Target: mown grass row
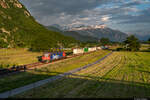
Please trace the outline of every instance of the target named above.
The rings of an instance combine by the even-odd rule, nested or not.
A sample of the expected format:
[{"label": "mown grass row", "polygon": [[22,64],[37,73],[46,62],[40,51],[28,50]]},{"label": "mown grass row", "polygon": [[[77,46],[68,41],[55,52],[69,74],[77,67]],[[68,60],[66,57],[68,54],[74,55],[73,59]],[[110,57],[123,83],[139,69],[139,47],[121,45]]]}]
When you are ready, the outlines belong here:
[{"label": "mown grass row", "polygon": [[81,71],[55,81],[49,84],[40,87],[29,91],[18,95],[13,97],[24,97],[29,98],[27,97],[38,98],[55,98],[60,97],[65,98],[69,97],[70,98],[79,97],[83,98],[92,97],[97,98],[101,97],[108,98],[115,98],[122,97],[120,98],[135,97],[150,97],[150,57],[150,53],[146,52],[115,52],[110,56],[102,62],[95,65],[86,69],[82,70]]},{"label": "mown grass row", "polygon": [[98,51],[90,54],[80,56],[66,60],[63,61],[63,60],[57,63],[52,64],[41,68],[39,68],[25,72],[20,73],[16,75],[5,77],[0,79],[0,92],[2,92],[19,87],[41,80],[47,78],[57,75],[61,73],[67,72],[74,69],[81,67],[90,63],[94,62],[103,57],[109,53],[110,53],[110,51],[106,51],[100,50],[102,51]]},{"label": "mown grass row", "polygon": [[[80,80],[80,73],[79,76],[69,76],[66,78],[64,78],[55,82],[50,85],[51,86],[47,88],[47,86],[50,86],[48,85],[43,87],[43,89],[39,89],[43,91],[44,92],[40,94],[41,98],[43,94],[44,95],[46,95],[46,94],[44,94],[45,88],[46,90],[49,89],[52,91],[53,91],[53,93],[51,92],[47,94],[47,95],[49,95],[51,97],[62,97],[66,94],[67,94],[68,91],[73,90],[77,90],[74,92],[79,93],[81,92],[77,92],[78,88],[79,90],[82,89],[88,82],[89,84],[89,81],[85,79],[83,79],[81,78]],[[89,69],[93,67],[91,67],[86,70],[91,70]],[[109,61],[105,61],[105,63],[107,62]],[[113,57],[112,55],[110,58]],[[83,71],[81,74],[84,73]],[[89,72],[88,72],[89,74],[91,73]],[[98,67],[101,68],[103,67]],[[74,95],[69,95],[72,96]],[[37,94],[36,96],[38,96]],[[61,92],[62,91],[64,92]]]}]

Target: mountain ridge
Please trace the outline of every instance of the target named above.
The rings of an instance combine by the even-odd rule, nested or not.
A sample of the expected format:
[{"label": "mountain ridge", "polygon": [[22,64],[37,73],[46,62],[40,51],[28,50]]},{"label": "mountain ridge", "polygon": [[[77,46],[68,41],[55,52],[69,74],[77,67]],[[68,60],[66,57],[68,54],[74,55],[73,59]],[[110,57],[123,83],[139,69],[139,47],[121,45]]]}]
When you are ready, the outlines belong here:
[{"label": "mountain ridge", "polygon": [[98,39],[93,37],[80,35],[79,33],[72,31],[67,31],[61,30],[58,28],[54,26],[45,26],[47,29],[52,30],[58,32],[59,32],[64,35],[67,36],[69,36],[75,38],[75,39],[80,41],[83,42],[94,42],[98,41]]},{"label": "mountain ridge", "polygon": [[75,39],[68,37],[67,37],[63,35],[58,32],[53,32],[55,31],[48,30],[42,25],[38,23],[25,7],[25,6],[21,4],[18,0],[0,0],[0,39],[0,47],[5,48],[24,47],[38,49],[44,49],[52,47],[58,47],[61,43],[64,47],[64,45],[71,42],[71,43],[76,41]]},{"label": "mountain ridge", "polygon": [[[120,31],[111,29],[111,28],[106,27],[106,25],[98,25],[94,26],[83,26],[68,28],[64,30],[62,31],[64,32],[60,32],[66,35],[71,36],[75,38],[79,37],[79,36],[83,37],[87,36],[85,37],[89,37],[86,39],[90,38],[94,38],[95,41],[98,41],[99,39],[105,37],[103,38],[108,38],[112,41],[123,42],[126,38],[128,35]],[[61,30],[62,28],[60,29],[58,28],[62,26],[56,25],[52,27],[60,26],[56,28],[58,29]],[[83,38],[77,40],[83,41],[85,41],[81,39]],[[64,33],[67,32],[66,34]],[[78,36],[76,36],[77,34]]]},{"label": "mountain ridge", "polygon": [[74,30],[77,32],[82,35],[91,36],[99,39],[105,37],[103,38],[108,38],[112,41],[123,42],[126,38],[127,36],[128,35],[120,31],[111,29],[112,28],[105,27],[101,27],[103,28],[96,28],[90,29],[78,30]]}]

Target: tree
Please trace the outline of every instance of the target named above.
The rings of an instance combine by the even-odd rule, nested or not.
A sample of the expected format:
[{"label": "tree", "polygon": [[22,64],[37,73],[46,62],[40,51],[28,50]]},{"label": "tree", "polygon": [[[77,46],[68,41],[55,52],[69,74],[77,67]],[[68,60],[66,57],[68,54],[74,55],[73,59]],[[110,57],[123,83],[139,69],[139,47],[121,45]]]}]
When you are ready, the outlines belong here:
[{"label": "tree", "polygon": [[138,51],[139,50],[141,46],[139,40],[133,35],[132,35],[128,37],[127,38],[124,42],[126,45],[127,50],[134,51]]},{"label": "tree", "polygon": [[149,48],[150,50],[150,37],[148,40]]},{"label": "tree", "polygon": [[8,46],[8,44],[4,42],[4,41],[0,39],[0,48],[7,48]]},{"label": "tree", "polygon": [[148,42],[150,45],[150,39],[149,37]]},{"label": "tree", "polygon": [[110,42],[109,38],[101,38],[100,41],[101,45],[108,45]]}]

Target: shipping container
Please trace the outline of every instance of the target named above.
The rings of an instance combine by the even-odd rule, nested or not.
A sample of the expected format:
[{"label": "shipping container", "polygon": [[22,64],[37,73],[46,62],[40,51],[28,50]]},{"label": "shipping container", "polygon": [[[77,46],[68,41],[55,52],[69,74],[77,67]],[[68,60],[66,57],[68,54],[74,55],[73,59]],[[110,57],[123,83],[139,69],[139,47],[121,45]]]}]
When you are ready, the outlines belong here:
[{"label": "shipping container", "polygon": [[61,52],[57,52],[58,58],[59,60],[61,58],[60,53]]},{"label": "shipping container", "polygon": [[97,50],[101,50],[101,47],[97,47]]},{"label": "shipping container", "polygon": [[53,59],[53,53],[51,53],[50,58],[52,62]]},{"label": "shipping container", "polygon": [[98,50],[95,48],[97,47],[93,47],[88,49],[89,51],[90,52]]},{"label": "shipping container", "polygon": [[58,53],[53,53],[53,60],[59,59],[59,55],[56,54]]},{"label": "shipping container", "polygon": [[73,49],[73,54],[80,54],[84,53],[84,49],[78,49],[80,48],[76,49]]},{"label": "shipping container", "polygon": [[62,59],[63,55],[63,52],[60,52],[60,56]]},{"label": "shipping container", "polygon": [[84,53],[88,52],[88,48],[84,48]]}]

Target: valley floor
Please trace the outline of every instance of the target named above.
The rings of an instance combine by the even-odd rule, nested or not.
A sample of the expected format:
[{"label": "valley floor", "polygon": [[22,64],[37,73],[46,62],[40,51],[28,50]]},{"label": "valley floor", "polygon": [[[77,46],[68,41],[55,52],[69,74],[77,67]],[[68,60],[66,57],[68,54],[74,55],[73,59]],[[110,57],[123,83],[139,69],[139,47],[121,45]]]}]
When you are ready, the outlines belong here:
[{"label": "valley floor", "polygon": [[104,98],[119,98],[140,97],[150,97],[150,53],[148,52],[114,52],[114,53],[105,59],[101,62],[96,64],[91,67],[82,70],[57,80],[51,83],[45,85],[15,96],[13,97],[16,98],[67,98]]},{"label": "valley floor", "polygon": [[79,68],[88,64],[90,64],[100,59],[109,53],[111,52],[109,51],[100,50],[89,54],[83,55],[69,59],[58,61],[60,62],[53,63],[44,67],[34,68],[36,69],[30,70],[25,71],[27,72],[22,72],[18,74],[16,74],[2,78],[0,78],[0,93],[2,93],[6,91],[21,87],[29,84],[35,82],[52,77],[69,71],[74,69]]}]

